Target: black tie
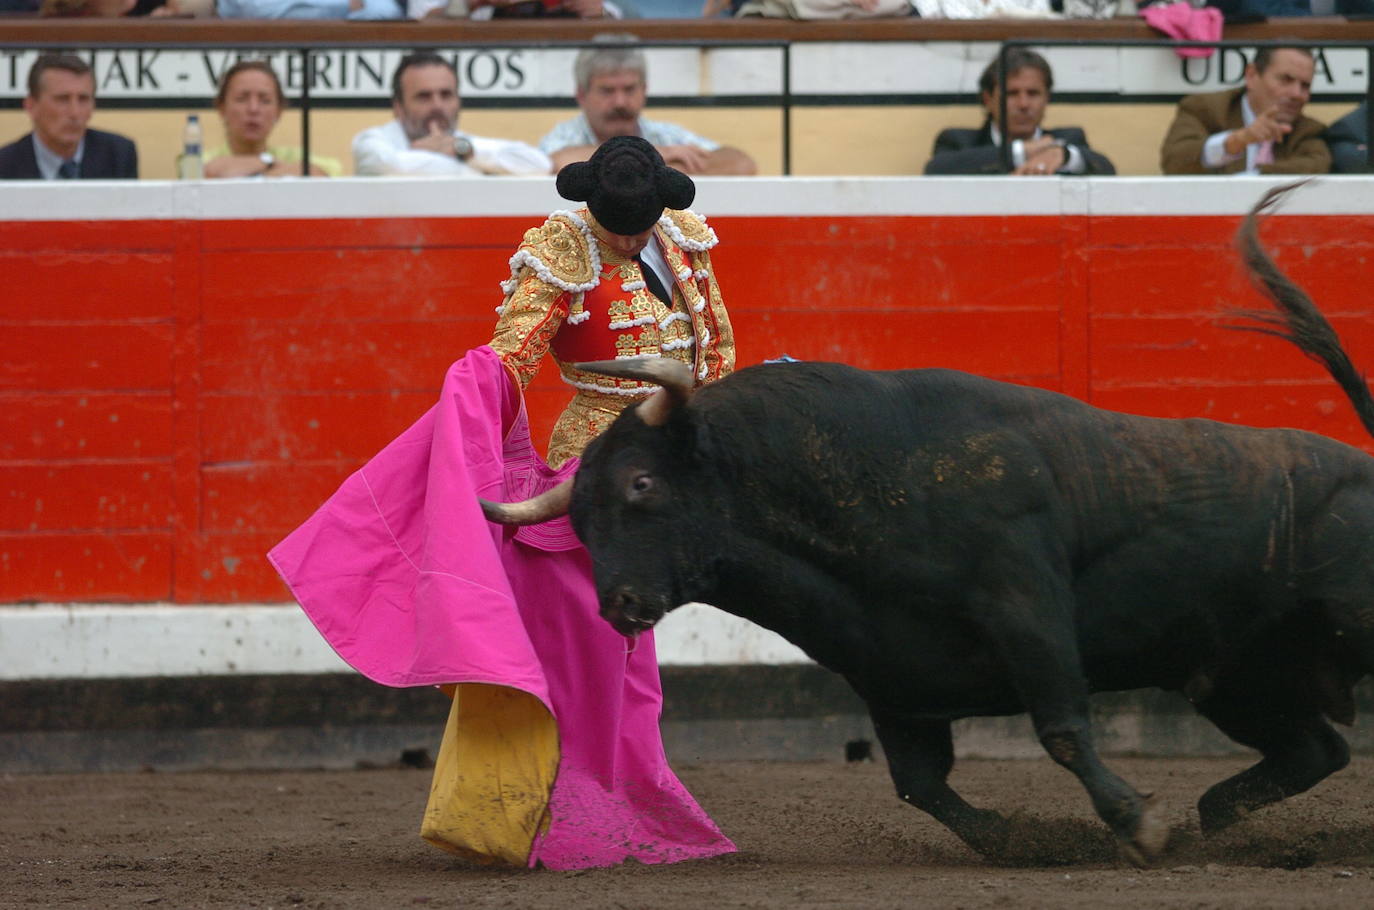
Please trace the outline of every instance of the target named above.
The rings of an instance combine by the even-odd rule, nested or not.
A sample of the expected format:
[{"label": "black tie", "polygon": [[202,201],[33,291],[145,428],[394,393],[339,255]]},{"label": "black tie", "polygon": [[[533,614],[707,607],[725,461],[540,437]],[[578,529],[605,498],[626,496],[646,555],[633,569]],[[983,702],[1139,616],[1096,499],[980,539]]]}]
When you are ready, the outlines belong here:
[{"label": "black tie", "polygon": [[657,273],[647,264],[643,261],[640,255],[635,255],[634,260],[639,266],[647,286],[651,292],[671,308],[672,304],[671,295],[665,287]]},{"label": "black tie", "polygon": [[59,179],[74,179],[78,177],[78,167],[76,162],[70,158],[62,161],[57,172]]}]

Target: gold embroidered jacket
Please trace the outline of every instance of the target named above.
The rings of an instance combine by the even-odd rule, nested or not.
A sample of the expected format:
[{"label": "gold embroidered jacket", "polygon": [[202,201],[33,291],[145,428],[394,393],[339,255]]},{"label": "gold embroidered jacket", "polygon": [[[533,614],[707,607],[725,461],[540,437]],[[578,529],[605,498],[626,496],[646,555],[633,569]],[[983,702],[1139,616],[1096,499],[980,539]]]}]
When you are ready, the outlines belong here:
[{"label": "gold embroidered jacket", "polygon": [[585,373],[572,367],[573,362],[651,355],[675,357],[693,367],[698,384],[717,380],[733,370],[735,359],[733,334],[711,266],[709,251],[718,242],[714,232],[701,217],[689,211],[668,210],[653,229],[673,276],[670,308],[647,288],[639,264],[598,243],[589,211],[556,212],[542,225],[527,231],[517,252],[511,258],[511,278],[502,284],[505,295],[491,345],[524,388],[535,375],[545,354],[551,352],[564,380],[578,391],[555,425],[547,458],[552,467],[577,454],[627,406],[655,391],[655,385]]}]

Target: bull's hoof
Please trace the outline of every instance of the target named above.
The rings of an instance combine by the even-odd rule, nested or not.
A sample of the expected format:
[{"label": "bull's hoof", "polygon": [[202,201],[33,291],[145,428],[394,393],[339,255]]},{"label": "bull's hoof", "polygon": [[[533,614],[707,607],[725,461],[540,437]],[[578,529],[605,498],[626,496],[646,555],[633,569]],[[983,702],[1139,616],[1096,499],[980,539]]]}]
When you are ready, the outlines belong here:
[{"label": "bull's hoof", "polygon": [[1205,807],[1199,803],[1199,826],[1204,835],[1211,836],[1243,819],[1247,813],[1242,807],[1228,806],[1221,810]]},{"label": "bull's hoof", "polygon": [[990,859],[996,859],[1006,852],[1011,836],[1012,827],[1008,819],[995,810],[981,810],[973,810],[972,819],[956,832],[963,841],[976,852]]},{"label": "bull's hoof", "polygon": [[1134,834],[1129,838],[1119,838],[1118,842],[1121,852],[1131,863],[1140,868],[1147,868],[1152,861],[1162,854],[1169,836],[1169,827],[1165,817],[1164,805],[1158,797],[1152,795],[1144,800]]},{"label": "bull's hoof", "polygon": [[1249,814],[1249,810],[1237,796],[1236,788],[1226,785],[1230,782],[1224,781],[1209,789],[1197,803],[1200,827],[1204,835],[1212,835],[1240,821]]}]

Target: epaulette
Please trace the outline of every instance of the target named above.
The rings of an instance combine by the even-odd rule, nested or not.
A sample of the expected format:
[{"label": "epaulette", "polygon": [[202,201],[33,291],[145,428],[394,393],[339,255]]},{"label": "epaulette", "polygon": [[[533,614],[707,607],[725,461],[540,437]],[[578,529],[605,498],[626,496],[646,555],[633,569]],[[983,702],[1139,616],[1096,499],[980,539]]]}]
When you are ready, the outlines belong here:
[{"label": "epaulette", "polygon": [[518,274],[522,268],[528,268],[545,282],[570,292],[584,292],[596,287],[600,279],[601,263],[598,247],[589,227],[581,217],[572,212],[559,211],[553,213],[544,224],[526,231],[520,247],[510,260],[511,278],[501,284],[503,291],[509,295],[518,284]]},{"label": "epaulette", "polygon": [[670,210],[666,211],[660,220],[660,224],[675,243],[685,250],[691,252],[702,252],[717,246],[718,240],[714,230],[707,225],[705,218],[689,210]]}]

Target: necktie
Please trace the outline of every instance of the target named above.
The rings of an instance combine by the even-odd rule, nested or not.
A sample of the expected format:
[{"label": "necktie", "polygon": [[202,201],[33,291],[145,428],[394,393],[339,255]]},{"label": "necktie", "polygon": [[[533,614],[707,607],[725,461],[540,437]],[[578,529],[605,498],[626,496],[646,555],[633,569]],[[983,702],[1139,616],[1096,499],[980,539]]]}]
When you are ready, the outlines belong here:
[{"label": "necktie", "polygon": [[649,265],[644,262],[640,256],[636,255],[633,259],[639,266],[647,286],[649,290],[663,302],[668,305],[672,306],[672,297],[657,274]]},{"label": "necktie", "polygon": [[1255,160],[1256,165],[1272,164],[1274,161],[1272,141],[1267,141],[1259,144],[1256,155]]},{"label": "necktie", "polygon": [[78,167],[76,162],[70,158],[61,162],[57,173],[59,179],[74,179],[78,177]]}]

